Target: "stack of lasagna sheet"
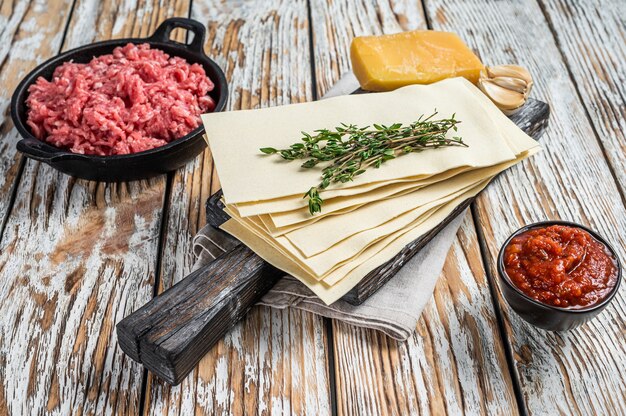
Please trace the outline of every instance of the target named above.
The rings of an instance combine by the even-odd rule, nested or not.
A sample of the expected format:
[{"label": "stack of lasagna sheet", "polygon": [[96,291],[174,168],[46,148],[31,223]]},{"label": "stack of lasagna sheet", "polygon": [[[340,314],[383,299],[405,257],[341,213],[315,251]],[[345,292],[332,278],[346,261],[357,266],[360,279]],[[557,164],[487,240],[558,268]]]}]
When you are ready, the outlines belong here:
[{"label": "stack of lasagna sheet", "polygon": [[[344,96],[321,101],[261,109],[205,114],[203,121],[222,187],[227,212],[232,218],[221,227],[248,246],[266,261],[299,279],[328,304],[343,296],[371,271],[391,259],[405,246],[437,226],[462,202],[480,192],[495,175],[537,152],[539,146],[496,108],[474,85],[462,78],[453,78],[429,85],[408,86],[392,92]],[[275,155],[264,155],[258,150],[263,147],[286,148],[301,139],[303,133],[326,128],[331,129],[344,123],[365,126],[376,124],[412,123],[422,115],[431,115],[436,110],[439,114],[434,118],[449,118],[453,113],[460,122],[454,135],[462,138],[467,147],[451,146],[403,155],[385,163],[379,169],[370,169],[350,182],[331,186],[322,192],[324,202],[321,213],[313,215],[309,213],[305,192],[320,183],[321,168],[303,169],[298,161],[288,162]]]}]

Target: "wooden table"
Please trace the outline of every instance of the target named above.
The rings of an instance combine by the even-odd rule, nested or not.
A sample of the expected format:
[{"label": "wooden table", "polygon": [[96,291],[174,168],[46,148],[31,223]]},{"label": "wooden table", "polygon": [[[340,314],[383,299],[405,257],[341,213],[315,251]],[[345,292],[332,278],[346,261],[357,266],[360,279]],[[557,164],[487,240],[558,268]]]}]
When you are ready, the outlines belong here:
[{"label": "wooden table", "polygon": [[[494,259],[503,240],[520,225],[544,219],[569,219],[591,226],[613,242],[622,259],[626,259],[626,30],[624,1],[516,1],[370,0],[178,0],[172,1],[0,0],[0,313],[0,414],[191,414],[392,414],[427,413],[554,414],[626,414],[626,288],[597,319],[570,333],[548,333],[525,324],[504,302],[495,278]],[[18,136],[8,114],[9,97],[19,81],[32,67],[61,51],[98,40],[149,35],[160,21],[170,16],[189,16],[208,25],[207,52],[224,68],[231,85],[229,109],[264,107],[313,100],[323,94],[350,66],[348,49],[353,36],[429,28],[456,32],[472,46],[487,64],[519,63],[530,69],[536,80],[534,96],[551,104],[550,128],[542,140],[546,150],[500,177],[475,203],[459,231],[434,294],[409,342],[398,343],[380,334],[297,311],[256,308],[214,348],[180,386],[170,388],[123,354],[117,343],[114,324],[184,276],[192,266],[191,238],[204,222],[203,201],[219,187],[209,150],[183,170],[148,181],[108,184],[72,179],[15,152]]]}]

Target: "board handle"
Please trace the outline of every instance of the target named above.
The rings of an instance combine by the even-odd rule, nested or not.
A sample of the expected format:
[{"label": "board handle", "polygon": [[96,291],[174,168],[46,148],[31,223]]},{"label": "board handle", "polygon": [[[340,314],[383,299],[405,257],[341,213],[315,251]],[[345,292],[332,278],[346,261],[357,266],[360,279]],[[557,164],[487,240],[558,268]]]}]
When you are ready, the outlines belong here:
[{"label": "board handle", "polygon": [[200,360],[249,310],[277,281],[283,273],[265,262],[247,247],[240,244],[195,271],[130,315],[117,324],[117,334],[122,351],[170,384],[177,385],[190,373]]}]

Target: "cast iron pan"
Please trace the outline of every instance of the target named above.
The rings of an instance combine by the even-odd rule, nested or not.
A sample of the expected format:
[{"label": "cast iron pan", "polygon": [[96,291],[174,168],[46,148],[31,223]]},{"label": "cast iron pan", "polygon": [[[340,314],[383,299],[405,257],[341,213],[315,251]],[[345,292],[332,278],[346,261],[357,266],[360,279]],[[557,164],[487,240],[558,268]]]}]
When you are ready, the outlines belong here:
[{"label": "cast iron pan", "polygon": [[[25,77],[12,96],[11,105],[12,120],[23,139],[17,143],[17,149],[29,157],[47,164],[64,173],[81,178],[100,181],[113,182],[141,179],[158,175],[177,169],[203,151],[206,146],[203,136],[204,128],[200,126],[188,134],[161,147],[129,155],[105,156],[97,156],[77,154],[52,146],[37,139],[31,132],[26,123],[27,117],[27,108],[25,102],[28,95],[28,88],[41,76],[50,80],[56,67],[67,61],[82,63],[89,62],[93,57],[112,53],[113,49],[130,43],[137,44],[148,43],[153,48],[159,49],[170,55],[184,58],[187,62],[201,64],[216,87],[209,94],[216,103],[215,111],[222,111],[225,107],[228,93],[226,79],[220,67],[203,52],[206,30],[200,22],[184,18],[171,18],[164,21],[156,30],[153,35],[147,38],[132,38],[111,40],[89,44],[63,53],[41,64]],[[193,40],[188,44],[177,42],[170,39],[170,34],[174,28],[185,28],[194,34]]]}]

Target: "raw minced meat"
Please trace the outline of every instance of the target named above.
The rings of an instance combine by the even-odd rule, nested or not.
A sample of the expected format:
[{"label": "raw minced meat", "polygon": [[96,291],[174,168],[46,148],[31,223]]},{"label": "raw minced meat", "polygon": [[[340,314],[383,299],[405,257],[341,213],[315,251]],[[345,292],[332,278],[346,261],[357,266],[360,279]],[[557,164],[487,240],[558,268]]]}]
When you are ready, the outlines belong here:
[{"label": "raw minced meat", "polygon": [[200,64],[191,64],[179,57],[171,57],[163,51],[150,48],[148,44],[128,45],[116,48],[112,54],[96,57],[86,64],[67,62],[56,68],[51,82],[41,77],[29,88],[29,95],[26,102],[29,109],[27,122],[36,137],[54,146],[77,153],[106,156],[136,153],[161,146],[188,134],[200,124],[200,114],[212,111],[216,105],[208,94],[215,87]]}]

